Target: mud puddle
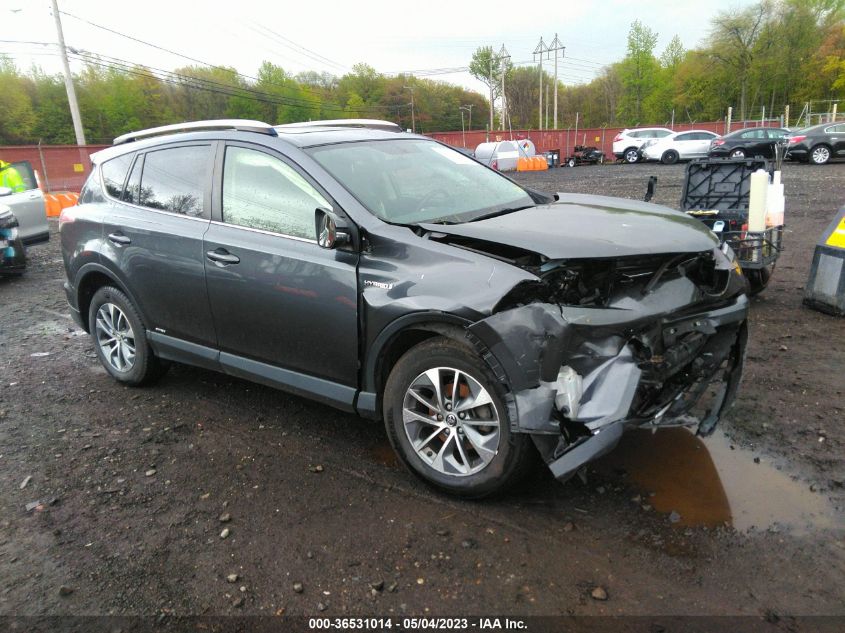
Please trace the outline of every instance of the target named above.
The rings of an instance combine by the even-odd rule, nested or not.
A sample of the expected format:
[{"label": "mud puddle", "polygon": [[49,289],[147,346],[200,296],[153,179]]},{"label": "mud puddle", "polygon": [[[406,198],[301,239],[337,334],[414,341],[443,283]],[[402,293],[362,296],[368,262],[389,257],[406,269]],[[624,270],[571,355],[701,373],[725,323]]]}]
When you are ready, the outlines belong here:
[{"label": "mud puddle", "polygon": [[810,491],[807,485],[778,470],[764,458],[755,459],[755,453],[732,445],[729,439],[718,429],[712,437],[701,439],[686,429],[674,428],[656,431],[640,430],[627,433],[614,451],[595,464],[597,469],[612,476],[623,475],[630,486],[643,493],[641,500],[660,512],[673,515],[678,526],[731,526],[739,531],[785,529],[796,534],[827,529],[845,529],[845,516],[837,512],[823,496]]}]

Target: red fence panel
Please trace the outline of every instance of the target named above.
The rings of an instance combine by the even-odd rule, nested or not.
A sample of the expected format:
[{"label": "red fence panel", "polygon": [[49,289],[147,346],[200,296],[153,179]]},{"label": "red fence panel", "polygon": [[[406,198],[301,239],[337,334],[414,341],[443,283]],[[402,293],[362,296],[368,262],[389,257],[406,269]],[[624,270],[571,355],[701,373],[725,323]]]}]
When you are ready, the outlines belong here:
[{"label": "red fence panel", "polygon": [[74,145],[52,146],[22,145],[20,146],[0,146],[0,159],[7,162],[28,161],[38,173],[43,189],[47,192],[70,191],[79,192],[90,171],[91,164],[90,155],[109,145],[96,145],[78,146]]}]

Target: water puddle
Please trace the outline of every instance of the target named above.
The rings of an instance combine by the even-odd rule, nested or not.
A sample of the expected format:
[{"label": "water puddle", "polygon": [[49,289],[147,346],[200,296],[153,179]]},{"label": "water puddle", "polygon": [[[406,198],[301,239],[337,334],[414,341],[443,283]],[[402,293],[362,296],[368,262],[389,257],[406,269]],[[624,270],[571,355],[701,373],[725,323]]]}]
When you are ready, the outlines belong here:
[{"label": "water puddle", "polygon": [[680,517],[675,525],[686,526],[731,526],[740,531],[784,528],[797,534],[823,529],[845,529],[845,517],[835,511],[823,496],[810,491],[807,484],[794,480],[763,459],[756,463],[754,453],[731,445],[730,440],[718,430],[712,437],[702,439],[682,427],[656,431],[638,430],[627,433],[614,451],[595,464],[598,470],[611,474],[625,471],[628,484],[643,493],[643,501],[662,513],[677,513]]}]

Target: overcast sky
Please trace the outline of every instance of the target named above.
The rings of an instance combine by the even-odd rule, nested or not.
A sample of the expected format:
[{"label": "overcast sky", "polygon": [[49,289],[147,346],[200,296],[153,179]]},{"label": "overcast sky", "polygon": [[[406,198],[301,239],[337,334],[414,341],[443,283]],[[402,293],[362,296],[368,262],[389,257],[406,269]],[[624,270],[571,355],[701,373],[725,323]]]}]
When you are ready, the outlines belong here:
[{"label": "overcast sky", "polygon": [[[87,24],[84,20],[211,64],[233,66],[240,72],[252,76],[265,58],[294,73],[309,69],[343,75],[355,63],[364,61],[384,73],[466,67],[475,48],[490,44],[497,50],[504,44],[515,63],[529,62],[541,35],[547,43],[557,34],[567,51],[558,71],[563,82],[573,84],[589,81],[603,65],[624,57],[628,28],[636,18],[659,33],[658,53],[676,33],[688,48],[695,47],[707,33],[710,18],[720,11],[750,5],[750,0],[709,0],[697,3],[684,0],[622,0],[533,2],[461,0],[423,2],[306,0],[239,0],[220,2],[150,0],[126,2],[118,0],[59,0],[60,10],[78,17],[62,16],[67,45],[132,62],[169,70],[192,62]],[[0,0],[0,52],[12,54],[21,69],[37,63],[47,72],[58,72],[61,67],[52,47],[8,42],[5,40],[57,41],[49,0]],[[483,92],[483,85],[463,70],[429,76]]]}]

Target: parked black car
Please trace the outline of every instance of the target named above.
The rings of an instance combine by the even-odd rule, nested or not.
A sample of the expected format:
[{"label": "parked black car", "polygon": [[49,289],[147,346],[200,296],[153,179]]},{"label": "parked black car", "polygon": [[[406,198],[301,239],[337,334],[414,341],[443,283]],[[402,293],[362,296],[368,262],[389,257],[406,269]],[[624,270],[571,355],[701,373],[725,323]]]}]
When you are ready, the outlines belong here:
[{"label": "parked black car", "polygon": [[410,470],[435,486],[463,496],[484,496],[513,481],[532,457],[534,444],[557,478],[567,479],[588,461],[613,448],[625,427],[684,424],[708,434],[733,398],[741,374],[747,310],[746,283],[733,256],[702,223],[670,208],[603,196],[537,193],[438,142],[381,123],[348,121],[274,127],[256,122],[216,121],[172,126],[126,135],[92,157],[94,166],[76,207],[64,210],[60,222],[67,296],[74,319],[91,334],[102,365],[117,381],[134,386],[152,381],[173,360],[212,369],[304,395],[363,416],[384,419],[390,441]]},{"label": "parked black car", "polygon": [[26,254],[24,245],[20,235],[18,220],[9,208],[0,204],[0,276],[20,275],[24,272],[26,265]]},{"label": "parked black car", "polygon": [[789,135],[786,157],[802,162],[811,162],[817,165],[825,164],[834,158],[845,157],[845,123],[826,123],[804,128]]},{"label": "parked black car", "polygon": [[710,144],[709,157],[727,157],[739,159],[759,157],[774,158],[774,146],[779,143],[783,143],[786,136],[791,133],[788,129],[778,128],[757,127],[737,130],[721,137],[712,140]]}]

